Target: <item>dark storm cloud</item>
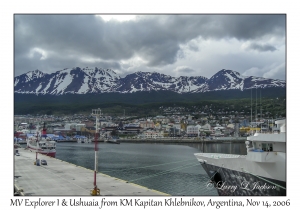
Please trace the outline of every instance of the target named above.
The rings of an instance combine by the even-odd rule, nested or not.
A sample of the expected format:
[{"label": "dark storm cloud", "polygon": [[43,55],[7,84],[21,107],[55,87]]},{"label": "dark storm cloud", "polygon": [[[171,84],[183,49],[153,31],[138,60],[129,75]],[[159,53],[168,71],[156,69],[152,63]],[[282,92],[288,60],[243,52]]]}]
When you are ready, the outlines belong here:
[{"label": "dark storm cloud", "polygon": [[249,49],[258,50],[256,51],[264,52],[269,51],[273,51],[277,50],[274,46],[267,44],[262,45],[260,44],[253,43],[247,48]]},{"label": "dark storm cloud", "polygon": [[[106,63],[115,65],[121,60],[125,60],[137,55],[147,62],[148,66],[162,66],[175,63],[178,57],[178,53],[182,44],[186,44],[191,40],[200,37],[204,39],[227,39],[234,38],[238,40],[254,40],[259,39],[265,36],[278,36],[280,37],[285,35],[285,15],[161,15],[143,16],[133,21],[120,22],[114,21],[105,22],[99,17],[92,15],[15,15],[15,64],[16,74],[41,67],[50,69],[59,66],[70,67],[78,63],[81,66],[101,64],[99,59]],[[48,53],[45,59],[37,53],[33,56],[28,56],[30,52],[33,48],[38,48],[43,50]],[[81,61],[82,57],[89,57],[96,60],[87,62]],[[272,50],[266,45],[261,47],[256,50]],[[189,45],[190,49],[195,51],[198,49],[196,45]],[[56,60],[55,65],[53,62],[54,58],[60,58],[63,60]]]},{"label": "dark storm cloud", "polygon": [[218,16],[222,18],[222,26],[220,26],[221,30],[228,36],[237,38],[239,40],[253,40],[267,35],[276,36],[276,35],[281,36],[285,36],[285,15],[228,15],[224,16]]}]

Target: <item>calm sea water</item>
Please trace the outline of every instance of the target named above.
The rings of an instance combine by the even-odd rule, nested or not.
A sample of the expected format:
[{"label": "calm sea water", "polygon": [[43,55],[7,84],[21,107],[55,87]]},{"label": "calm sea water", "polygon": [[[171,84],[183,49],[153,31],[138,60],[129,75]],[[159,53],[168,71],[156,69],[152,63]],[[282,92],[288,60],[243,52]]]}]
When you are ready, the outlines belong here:
[{"label": "calm sea water", "polygon": [[[98,143],[98,171],[105,174],[115,177],[153,189],[172,195],[201,196],[214,195],[218,195],[216,189],[207,189],[206,186],[209,179],[207,175],[193,154],[204,151],[209,152],[240,154],[246,154],[245,143],[238,143],[232,144],[228,143],[218,144],[214,143],[198,144],[161,144],[139,143],[124,143],[118,144]],[[94,170],[94,144],[82,143],[68,143],[57,143],[57,151],[56,158],[81,166]]]}]

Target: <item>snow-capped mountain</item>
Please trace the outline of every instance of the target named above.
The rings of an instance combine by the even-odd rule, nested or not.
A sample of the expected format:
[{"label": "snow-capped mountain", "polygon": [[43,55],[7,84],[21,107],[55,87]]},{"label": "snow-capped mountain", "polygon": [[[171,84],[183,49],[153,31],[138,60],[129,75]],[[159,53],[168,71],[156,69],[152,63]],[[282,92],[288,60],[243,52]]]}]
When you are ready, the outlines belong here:
[{"label": "snow-capped mountain", "polygon": [[43,94],[61,95],[67,93],[82,94],[89,93],[93,93],[114,92],[113,87],[121,78],[112,70],[108,69],[105,70],[100,68],[89,68],[87,67],[82,69],[78,67],[71,69],[66,68],[51,74],[43,74],[43,76],[39,76],[43,73],[38,70],[21,75],[15,78],[14,85],[15,89],[15,93]]},{"label": "snow-capped mountain", "polygon": [[218,72],[209,79],[201,76],[193,76],[189,77],[185,76],[177,77],[173,77],[155,72],[137,72],[126,76],[122,78],[111,69],[93,68],[81,68],[77,67],[72,69],[66,68],[51,74],[44,73],[39,70],[32,71],[14,78],[14,89],[15,93],[30,94],[42,94],[61,95],[69,93],[74,94],[99,93],[108,93],[112,92],[125,93],[130,93],[142,91],[154,91],[166,90],[181,93],[193,93],[223,90],[237,89],[241,90],[254,88],[281,87],[285,87],[287,82],[280,80],[268,79],[250,76],[248,77],[242,76],[237,72],[224,69]]},{"label": "snow-capped mountain", "polygon": [[241,90],[255,88],[280,87],[284,87],[286,86],[286,82],[282,80],[268,79],[260,77],[248,76],[243,76],[239,73],[235,71],[223,69],[211,77],[207,82],[207,89],[206,89],[201,92],[211,91],[222,90],[237,89]]},{"label": "snow-capped mountain", "polygon": [[182,93],[191,92],[191,91],[199,88],[206,82],[207,78],[201,77],[202,76],[196,77],[184,77],[182,76],[177,78],[162,74],[154,72],[153,73],[147,72],[138,72],[136,73],[130,74],[123,78],[119,80],[118,84],[115,89],[116,92],[126,93],[130,93],[140,91],[149,91],[153,90],[157,91],[162,90],[168,90],[173,91],[178,93]]}]

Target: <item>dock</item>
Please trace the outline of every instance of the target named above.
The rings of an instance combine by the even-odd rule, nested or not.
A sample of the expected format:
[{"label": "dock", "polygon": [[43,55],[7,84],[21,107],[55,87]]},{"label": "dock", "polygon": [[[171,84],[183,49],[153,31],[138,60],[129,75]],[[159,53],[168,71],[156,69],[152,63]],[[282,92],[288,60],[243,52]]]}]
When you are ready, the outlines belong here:
[{"label": "dock", "polygon": [[[94,171],[83,167],[41,154],[38,154],[38,159],[43,159],[47,161],[47,165],[42,165],[38,166],[34,164],[36,159],[36,153],[27,149],[19,148],[19,152],[20,156],[14,156],[14,185],[15,191],[18,191],[20,195],[27,196],[89,196],[94,186]],[[100,173],[97,173],[96,180],[97,186],[100,190],[100,195],[103,196],[168,196],[168,194],[144,187],[133,183],[129,183],[123,180]]]}]

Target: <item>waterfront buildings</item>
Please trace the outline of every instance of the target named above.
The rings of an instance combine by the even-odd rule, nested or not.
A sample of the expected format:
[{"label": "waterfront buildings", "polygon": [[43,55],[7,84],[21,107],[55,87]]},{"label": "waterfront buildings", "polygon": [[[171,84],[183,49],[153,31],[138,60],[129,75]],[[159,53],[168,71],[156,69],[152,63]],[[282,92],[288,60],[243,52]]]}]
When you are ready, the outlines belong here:
[{"label": "waterfront buildings", "polygon": [[[100,132],[105,133],[106,137],[110,134],[117,135],[121,138],[133,137],[148,138],[181,137],[189,137],[193,138],[203,136],[209,137],[226,136],[231,137],[246,136],[250,133],[255,131],[262,132],[266,132],[277,131],[274,127],[274,120],[266,119],[262,119],[258,122],[251,123],[243,116],[236,116],[234,119],[235,123],[233,123],[233,117],[232,115],[221,117],[202,115],[197,118],[190,115],[160,115],[160,116],[144,118],[135,118],[131,120],[123,117],[117,117],[105,116],[100,119]],[[27,115],[23,116],[15,116],[15,137],[26,137],[26,133],[30,133],[32,129],[36,131],[36,127],[42,125],[45,121],[49,133],[58,134],[66,136],[81,135],[91,136],[95,134],[95,118],[88,115],[56,116],[38,116]]]}]

